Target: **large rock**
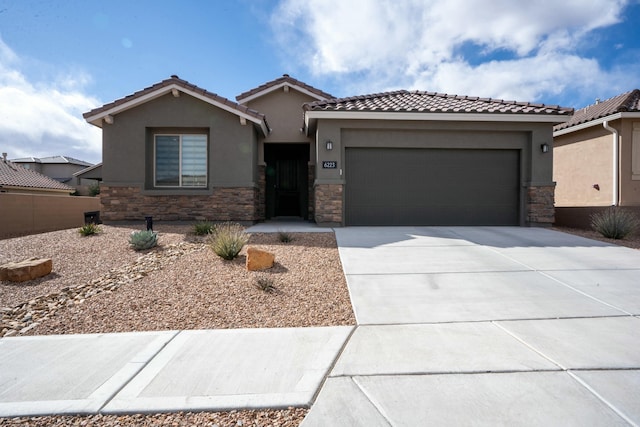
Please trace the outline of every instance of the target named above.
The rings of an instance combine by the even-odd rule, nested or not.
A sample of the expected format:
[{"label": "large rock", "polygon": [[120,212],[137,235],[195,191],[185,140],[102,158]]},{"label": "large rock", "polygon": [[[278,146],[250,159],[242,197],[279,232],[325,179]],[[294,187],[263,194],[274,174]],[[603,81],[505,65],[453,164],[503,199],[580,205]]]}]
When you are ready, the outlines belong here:
[{"label": "large rock", "polygon": [[33,258],[19,262],[11,262],[4,265],[0,266],[0,280],[6,280],[14,282],[21,282],[31,280],[48,275],[52,270],[52,259],[42,259],[35,257]]},{"label": "large rock", "polygon": [[249,271],[261,270],[265,269],[272,268],[275,260],[275,255],[267,251],[252,247],[248,247],[247,251],[246,266]]}]

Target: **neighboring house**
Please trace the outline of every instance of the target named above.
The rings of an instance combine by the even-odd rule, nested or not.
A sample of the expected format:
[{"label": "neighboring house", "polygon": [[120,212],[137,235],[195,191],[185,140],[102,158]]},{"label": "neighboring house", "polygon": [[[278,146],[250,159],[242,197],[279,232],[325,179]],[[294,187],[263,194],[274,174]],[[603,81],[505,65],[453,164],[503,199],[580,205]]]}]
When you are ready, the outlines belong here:
[{"label": "neighboring house", "polygon": [[175,77],[83,114],[87,121],[103,129],[103,152],[101,198],[103,220],[139,220],[148,214],[159,220],[228,220],[252,222],[283,216],[303,217],[325,225],[550,225],[554,220],[551,142],[553,125],[567,121],[574,110],[555,106],[421,92],[401,91],[339,99],[286,75],[239,95],[236,103]]},{"label": "neighboring house", "polygon": [[3,157],[0,161],[0,193],[7,193],[36,194],[44,194],[69,195],[74,189],[49,177],[43,175],[35,171],[27,169],[18,164],[12,162]]},{"label": "neighboring house", "polygon": [[575,112],[570,120],[554,127],[554,179],[557,183],[556,192],[557,224],[588,228],[590,215],[611,206],[621,206],[640,211],[640,90],[636,89],[603,101],[599,101]]},{"label": "neighboring house", "polygon": [[35,171],[63,183],[70,185],[75,185],[74,174],[94,164],[66,156],[52,156],[40,158],[30,157],[10,160],[14,163],[19,164],[25,168]]}]

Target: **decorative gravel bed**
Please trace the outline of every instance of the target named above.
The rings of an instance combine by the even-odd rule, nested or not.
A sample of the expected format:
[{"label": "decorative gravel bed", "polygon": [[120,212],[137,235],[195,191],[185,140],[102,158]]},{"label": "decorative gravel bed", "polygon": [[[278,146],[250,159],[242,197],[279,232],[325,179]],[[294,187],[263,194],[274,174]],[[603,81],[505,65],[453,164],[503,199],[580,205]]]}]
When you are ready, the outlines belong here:
[{"label": "decorative gravel bed", "polygon": [[[293,242],[281,243],[277,234],[252,234],[248,244],[275,253],[276,266],[262,272],[250,272],[245,269],[246,247],[234,261],[225,261],[214,254],[203,239],[190,234],[191,226],[158,225],[154,228],[159,232],[159,246],[149,251],[136,252],[128,248],[128,235],[138,227],[102,226],[103,232],[97,236],[83,237],[74,229],[10,239],[0,240],[0,264],[36,256],[53,258],[53,274],[27,283],[0,282],[0,332],[6,336],[219,328],[292,327],[352,325],[355,321],[333,233],[291,233]],[[243,411],[216,413],[138,415],[122,417],[51,417],[0,419],[0,424],[43,425],[149,425],[288,426],[298,425],[306,413],[306,409],[293,408],[280,411]],[[270,282],[274,288],[270,293],[255,286],[258,276]]]}]

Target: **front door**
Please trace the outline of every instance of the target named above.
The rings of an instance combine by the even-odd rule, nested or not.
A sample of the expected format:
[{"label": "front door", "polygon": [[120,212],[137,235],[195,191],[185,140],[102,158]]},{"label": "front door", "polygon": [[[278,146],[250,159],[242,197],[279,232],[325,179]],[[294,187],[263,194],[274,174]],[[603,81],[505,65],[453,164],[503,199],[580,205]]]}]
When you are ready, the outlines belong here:
[{"label": "front door", "polygon": [[301,217],[308,220],[308,170],[309,144],[265,144],[266,180],[266,214],[267,218],[286,216]]}]

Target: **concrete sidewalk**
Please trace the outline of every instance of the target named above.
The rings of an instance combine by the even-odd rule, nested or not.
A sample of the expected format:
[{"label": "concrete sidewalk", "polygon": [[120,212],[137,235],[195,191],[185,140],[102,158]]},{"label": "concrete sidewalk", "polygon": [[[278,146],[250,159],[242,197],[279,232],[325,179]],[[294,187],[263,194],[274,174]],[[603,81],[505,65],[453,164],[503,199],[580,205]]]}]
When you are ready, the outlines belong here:
[{"label": "concrete sidewalk", "polygon": [[[355,227],[335,230],[358,326],[349,327],[143,332],[138,333],[0,338],[0,416],[215,410],[312,406],[302,426],[509,425],[549,426],[640,425],[640,252],[549,230],[511,227]],[[253,232],[273,232],[283,228],[269,223]]]},{"label": "concrete sidewalk", "polygon": [[369,227],[336,229],[340,252],[359,326],[350,339],[302,426],[510,425],[551,426],[640,425],[640,301],[640,252],[545,229],[462,227]]},{"label": "concrete sidewalk", "polygon": [[243,329],[229,330],[204,330],[85,335],[20,337],[0,339],[0,417],[61,414],[136,413],[207,410],[212,411],[246,408],[280,408],[310,406],[320,386],[353,328],[349,327],[326,327],[320,328]]}]

